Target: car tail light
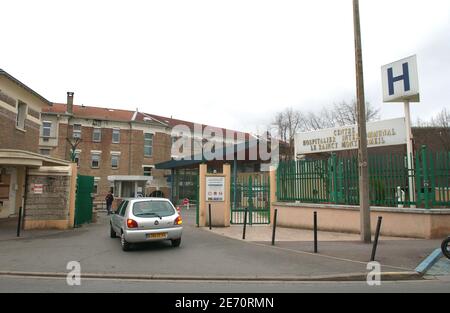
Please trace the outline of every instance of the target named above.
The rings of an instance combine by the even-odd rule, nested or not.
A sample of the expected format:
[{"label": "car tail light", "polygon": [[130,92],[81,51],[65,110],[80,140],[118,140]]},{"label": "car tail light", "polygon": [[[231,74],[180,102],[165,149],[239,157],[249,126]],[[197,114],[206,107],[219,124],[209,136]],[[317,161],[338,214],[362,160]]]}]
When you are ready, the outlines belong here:
[{"label": "car tail light", "polygon": [[175,221],[174,224],[175,225],[181,225],[182,223],[182,217],[180,216],[178,216]]},{"label": "car tail light", "polygon": [[138,226],[137,222],[131,219],[128,219],[127,222],[127,227],[131,229],[136,228],[138,228]]}]

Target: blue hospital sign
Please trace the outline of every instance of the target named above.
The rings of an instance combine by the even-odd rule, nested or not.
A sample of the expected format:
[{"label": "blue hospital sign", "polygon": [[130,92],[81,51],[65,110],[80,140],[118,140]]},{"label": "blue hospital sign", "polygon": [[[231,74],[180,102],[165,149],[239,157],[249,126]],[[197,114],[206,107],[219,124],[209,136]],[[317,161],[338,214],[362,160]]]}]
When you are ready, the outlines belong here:
[{"label": "blue hospital sign", "polygon": [[416,102],[420,102],[419,84],[418,80],[417,61],[416,55],[384,66],[383,65],[382,70],[383,98],[384,102],[401,102],[405,101]]}]

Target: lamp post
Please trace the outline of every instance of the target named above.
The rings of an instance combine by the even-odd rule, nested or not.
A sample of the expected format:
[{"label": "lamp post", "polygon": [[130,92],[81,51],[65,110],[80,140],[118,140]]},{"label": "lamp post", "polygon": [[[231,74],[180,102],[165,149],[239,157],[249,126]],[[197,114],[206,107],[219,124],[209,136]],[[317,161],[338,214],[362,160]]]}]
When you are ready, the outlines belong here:
[{"label": "lamp post", "polygon": [[367,141],[366,118],[363,70],[362,51],[359,0],[353,0],[354,33],[355,41],[355,53],[356,73],[357,95],[358,130],[359,144],[358,156],[359,162],[359,176],[360,220],[361,241],[365,243],[371,243],[371,233],[369,193],[369,182],[368,159]]}]

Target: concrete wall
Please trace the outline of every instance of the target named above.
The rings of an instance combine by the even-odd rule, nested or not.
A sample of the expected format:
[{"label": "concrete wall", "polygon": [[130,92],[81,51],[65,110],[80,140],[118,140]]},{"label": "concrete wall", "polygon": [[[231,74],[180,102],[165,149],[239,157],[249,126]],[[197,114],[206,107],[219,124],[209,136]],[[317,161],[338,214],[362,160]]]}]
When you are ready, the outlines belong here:
[{"label": "concrete wall", "polygon": [[[429,239],[440,239],[450,235],[450,209],[427,210],[419,209],[377,208],[371,208],[371,216],[372,232],[375,232],[378,215],[383,217],[382,231],[382,235],[388,236]],[[359,207],[349,206],[325,205],[285,203],[273,203],[273,208],[278,209],[278,226],[294,228],[309,229],[313,229],[313,215],[314,211],[318,211],[318,224],[320,230],[325,231],[356,233],[360,233],[360,220]]]}]

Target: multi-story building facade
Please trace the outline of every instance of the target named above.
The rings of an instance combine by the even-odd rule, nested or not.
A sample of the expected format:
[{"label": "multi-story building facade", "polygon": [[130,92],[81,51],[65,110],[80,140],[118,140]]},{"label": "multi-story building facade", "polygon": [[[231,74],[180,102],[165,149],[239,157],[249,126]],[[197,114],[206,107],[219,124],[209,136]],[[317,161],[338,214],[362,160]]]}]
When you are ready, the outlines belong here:
[{"label": "multi-story building facade", "polygon": [[[26,228],[35,228],[59,225],[68,226],[67,218],[69,210],[69,201],[65,199],[60,201],[63,196],[68,199],[68,192],[65,187],[70,178],[70,163],[39,154],[39,132],[42,124],[40,119],[42,110],[51,107],[52,103],[13,76],[0,69],[0,209],[0,219],[15,217],[21,212]],[[45,194],[51,192],[54,197],[42,198]],[[34,201],[36,197],[41,197],[38,202]]]},{"label": "multi-story building facade", "polygon": [[78,163],[79,174],[95,177],[95,189],[96,201],[102,201],[110,189],[118,197],[131,197],[137,194],[148,195],[169,196],[170,192],[165,171],[154,170],[154,164],[165,161],[170,155],[171,140],[170,135],[170,129],[167,124],[142,112],[73,105],[73,93],[68,93],[67,104],[54,104],[43,111],[42,116],[42,124],[39,143],[40,153],[68,160],[72,159]]}]

